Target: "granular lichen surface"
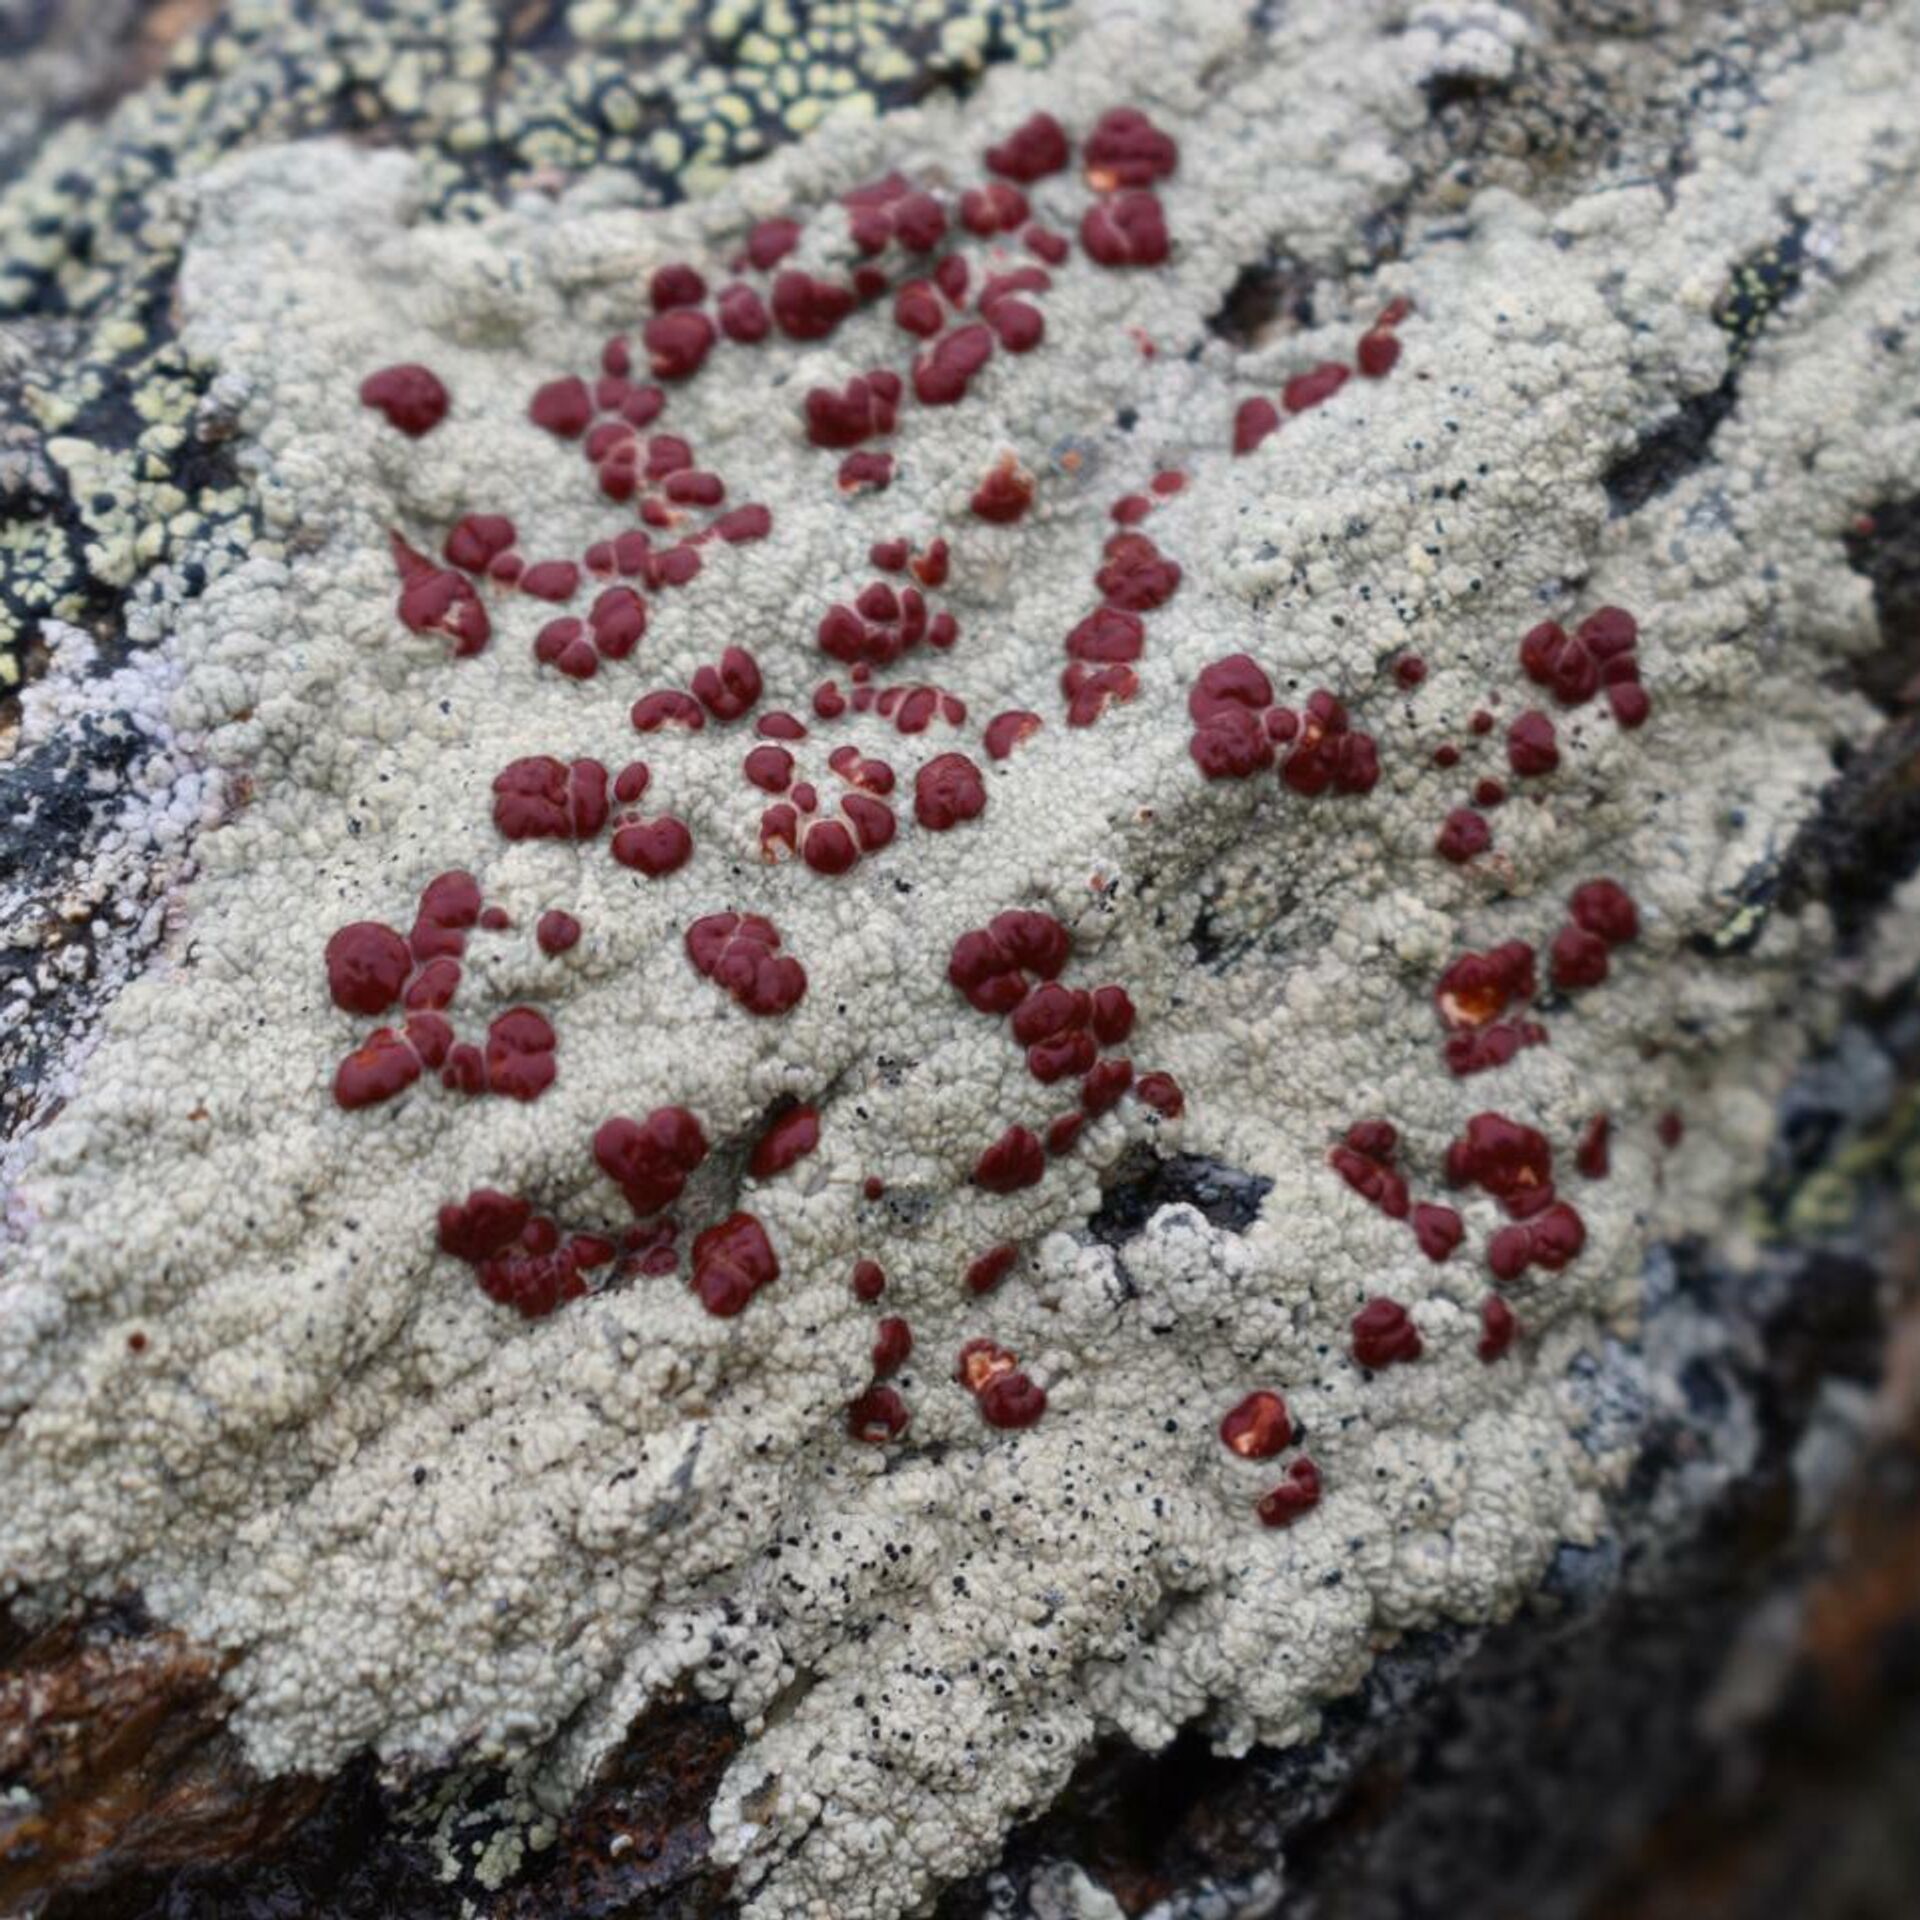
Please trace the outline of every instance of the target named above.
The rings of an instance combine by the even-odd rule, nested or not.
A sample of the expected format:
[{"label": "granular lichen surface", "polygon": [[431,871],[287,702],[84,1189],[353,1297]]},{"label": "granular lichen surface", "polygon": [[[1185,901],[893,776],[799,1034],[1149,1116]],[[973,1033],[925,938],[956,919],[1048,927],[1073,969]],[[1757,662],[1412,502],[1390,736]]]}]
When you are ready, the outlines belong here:
[{"label": "granular lichen surface", "polygon": [[[1509,73],[1537,31],[1512,8],[1299,6],[1259,29],[1237,8],[1097,8],[1044,74],[992,73],[969,100],[824,129],[683,208],[641,213],[591,191],[450,222],[434,163],[322,141],[234,157],[192,195],[180,295],[184,349],[213,373],[259,538],[165,620],[173,737],[224,789],[158,965],[125,989],[20,1182],[0,1318],[0,1570],[37,1601],[136,1582],[161,1616],[231,1653],[237,1725],[264,1770],[497,1759],[542,1808],[563,1804],[647,1703],[687,1686],[726,1701],[747,1732],[711,1815],[715,1848],[757,1914],[898,1915],[985,1860],[1100,1736],[1296,1742],[1397,1633],[1510,1612],[1564,1544],[1594,1540],[1630,1458],[1568,1381],[1606,1335],[1631,1337],[1649,1247],[1685,1231],[1735,1236],[1796,1051],[1831,1003],[1824,917],[1768,913],[1766,879],[1870,712],[1834,671],[1873,634],[1847,531],[1920,466],[1911,402],[1920,16],[1910,4],[1810,20],[1736,121],[1704,120],[1676,174],[1533,201],[1492,183],[1381,258],[1364,235],[1438,80]],[[1166,1205],[1123,1241],[1089,1228],[1125,1170],[1177,1153],[1217,1167],[1244,1209]],[[1293,318],[1243,341],[1213,323],[1249,260],[1326,261]],[[1649,432],[1727,381],[1706,445],[1617,494]]]},{"label": "granular lichen surface", "polygon": [[692,0],[536,0],[512,7],[479,0],[411,0],[403,6],[336,0],[256,0],[217,11],[173,42],[159,77],[117,106],[103,130],[77,119],[53,132],[0,197],[0,309],[10,390],[0,417],[0,689],[43,663],[48,619],[77,624],[114,643],[127,596],[195,591],[249,544],[252,505],[225,466],[218,403],[208,404],[205,373],[174,339],[172,304],[192,182],[226,153],[329,131],[416,154],[424,198],[447,219],[480,218],[506,196],[593,174],[606,195],[648,205],[708,190],[729,171],[805,134],[829,116],[870,118],[1006,60],[1043,61],[1061,28],[1056,0],[984,8],[951,0],[711,7]]}]

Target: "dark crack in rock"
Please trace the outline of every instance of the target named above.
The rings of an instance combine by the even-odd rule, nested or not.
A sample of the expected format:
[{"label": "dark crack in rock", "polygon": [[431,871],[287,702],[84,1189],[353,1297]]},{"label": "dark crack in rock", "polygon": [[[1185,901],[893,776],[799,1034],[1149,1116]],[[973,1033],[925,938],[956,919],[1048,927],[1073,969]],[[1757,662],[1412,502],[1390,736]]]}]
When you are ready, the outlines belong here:
[{"label": "dark crack in rock", "polygon": [[1852,677],[1858,688],[1893,716],[1863,750],[1838,758],[1836,779],[1823,797],[1820,815],[1799,834],[1783,862],[1778,892],[1789,911],[1817,898],[1834,914],[1845,947],[1856,949],[1876,914],[1904,881],[1920,870],[1920,648],[1920,500],[1909,496],[1863,512],[1845,542],[1850,565],[1871,581],[1881,645],[1854,667]]},{"label": "dark crack in rock", "polygon": [[1307,264],[1290,255],[1274,254],[1243,268],[1218,311],[1208,319],[1209,329],[1231,346],[1242,349],[1258,346],[1284,329],[1307,329],[1314,325],[1314,288],[1317,275]]},{"label": "dark crack in rock", "polygon": [[1605,484],[1613,517],[1631,514],[1664,493],[1708,458],[1716,432],[1735,406],[1738,395],[1738,371],[1769,316],[1800,285],[1805,261],[1805,226],[1795,226],[1774,246],[1742,264],[1715,308],[1715,320],[1729,336],[1727,372],[1715,388],[1683,397],[1671,416],[1645,436],[1607,471]]},{"label": "dark crack in rock", "polygon": [[1858,668],[1857,680],[1862,690],[1888,711],[1898,712],[1920,703],[1920,494],[1882,504],[1862,514],[1845,541],[1849,564],[1872,582],[1881,647]]},{"label": "dark crack in rock", "polygon": [[1139,1234],[1158,1209],[1173,1204],[1193,1205],[1212,1225],[1233,1232],[1243,1231],[1256,1217],[1272,1182],[1198,1155],[1178,1154],[1162,1157],[1145,1148],[1123,1158],[1104,1187],[1102,1205],[1089,1221],[1088,1232],[1101,1243],[1118,1247]]}]

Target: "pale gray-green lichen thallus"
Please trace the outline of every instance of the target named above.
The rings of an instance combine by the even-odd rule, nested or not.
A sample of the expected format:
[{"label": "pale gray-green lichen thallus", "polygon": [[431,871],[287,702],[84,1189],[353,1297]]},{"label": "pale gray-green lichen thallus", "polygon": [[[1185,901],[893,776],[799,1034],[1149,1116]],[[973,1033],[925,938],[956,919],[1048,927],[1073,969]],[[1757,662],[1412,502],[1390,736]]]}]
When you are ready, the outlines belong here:
[{"label": "pale gray-green lichen thallus", "polygon": [[[1263,40],[1212,0],[1180,11],[1102,5],[1045,75],[993,74],[967,103],[821,134],[672,214],[542,205],[456,229],[419,217],[407,159],[312,145],[235,162],[201,196],[183,287],[189,339],[245,397],[240,462],[277,542],[179,617],[177,725],[253,797],[210,835],[166,964],[127,990],[24,1180],[0,1307],[0,1567],[42,1596],[136,1582],[162,1616],[237,1652],[235,1723],[263,1768],[329,1768],[354,1750],[508,1755],[564,1797],[648,1699],[686,1681],[726,1698],[750,1731],[712,1816],[753,1914],[881,1920],[982,1861],[1107,1729],[1151,1743],[1202,1720],[1224,1746],[1302,1739],[1396,1631],[1510,1611],[1563,1540],[1592,1537],[1621,1458],[1589,1454],[1562,1377],[1605,1327],[1630,1328],[1648,1244],[1728,1224],[1762,1157],[1774,1093],[1831,988],[1821,915],[1770,919],[1749,952],[1709,962],[1690,950],[1812,810],[1835,742],[1871,723],[1832,671],[1872,630],[1840,539],[1852,513],[1920,468],[1920,435],[1883,334],[1915,326],[1917,9],[1814,18],[1732,127],[1704,120],[1680,175],[1537,204],[1491,189],[1385,266],[1316,289],[1324,326],[1237,355],[1204,324],[1251,259],[1352,260],[1449,33],[1489,72],[1526,40],[1511,9],[1298,3]],[[1076,130],[1126,102],[1178,133],[1166,271],[1058,274],[1041,352],[994,360],[964,407],[909,411],[891,491],[849,504],[801,433],[799,395],[902,356],[883,301],[823,345],[730,356],[671,403],[704,460],[774,512],[765,543],[713,550],[697,587],[660,597],[635,661],[582,686],[533,664],[541,604],[500,596],[489,650],[466,662],[397,626],[390,526],[429,546],[461,511],[510,511],[529,555],[575,553],[608,527],[578,454],[526,422],[527,395],[636,323],[649,270],[679,258],[722,272],[750,219],[817,207],[888,168],[938,178],[1042,104]],[[1031,705],[1048,726],[991,774],[983,819],[941,837],[910,830],[840,880],[760,861],[742,728],[635,741],[626,702],[747,643],[777,705],[805,712],[819,613],[866,580],[869,542],[946,536],[961,640],[938,668],[975,716]],[[435,1207],[491,1184],[580,1223],[623,1217],[585,1145],[606,1115],[680,1102],[737,1145],[782,1094],[820,1103],[823,1143],[792,1175],[746,1187],[783,1270],[738,1320],[712,1320],[678,1281],[636,1282],[522,1323],[433,1247]],[[343,921],[404,918],[427,878],[467,866],[519,931],[474,949],[475,1005],[543,1004],[559,1030],[559,1080],[533,1105],[436,1094],[345,1114],[327,1089],[355,1028],[328,1003],[320,952]],[[1017,1197],[970,1188],[972,1158],[1009,1118],[1042,1126],[1057,1106],[944,975],[954,936],[1008,906],[1040,906],[1074,928],[1081,977],[1124,980],[1141,1008],[1136,1054],[1188,1090],[1178,1128],[1118,1108]],[[1421,1169],[1486,1105],[1541,1127],[1564,1155],[1594,1110],[1615,1117],[1613,1174],[1580,1190],[1586,1251],[1517,1294],[1528,1337],[1497,1367],[1474,1353],[1491,1203],[1467,1196],[1468,1246],[1442,1267],[1327,1171],[1326,1149],[1354,1119],[1390,1115]],[[1536,618],[1608,601],[1639,610],[1654,719],[1627,734],[1598,706],[1558,715],[1565,768],[1497,813],[1497,865],[1455,868],[1430,850],[1465,781],[1429,764],[1476,706],[1526,704],[1514,649]],[[1612,977],[1498,1074],[1460,1081],[1438,1068],[1431,981],[1459,949],[1548,936],[1573,885],[1600,872],[1627,882],[1644,926]],[[1383,778],[1366,798],[1305,802],[1271,780],[1203,783],[1189,758],[1185,693],[1204,664],[1248,651],[1293,698],[1331,686],[1379,738]],[[1190,475],[1150,524],[1186,580],[1152,620],[1140,695],[1082,731],[1059,724],[1061,637],[1086,611],[1109,503],[1165,467]],[[679,873],[644,883],[593,846],[502,842],[487,819],[491,776],[521,754],[633,758],[699,849]],[[1819,266],[1754,342],[1708,458],[1636,513],[1610,520],[1601,476],[1647,427],[1726,366],[1718,294],[1777,234],[1789,206]],[[1117,1257],[1079,1233],[1122,1149],[1149,1133],[1273,1182],[1244,1234],[1168,1209]],[[810,972],[808,997],[784,1020],[751,1020],[686,967],[680,929],[722,907],[766,910]],[[1255,1383],[1282,1388],[1325,1479],[1320,1509],[1285,1531],[1252,1517],[1268,1478],[1220,1447],[1213,1424]],[[1403,359],[1231,460],[1233,404],[1330,355],[1404,292]],[[844,1432],[872,1335],[846,1277],[871,1254],[915,1332],[910,1446],[867,1449]],[[947,1375],[972,1334],[1016,1349],[1050,1397],[1038,1426],[995,1434]],[[417,357],[457,396],[443,428],[406,442],[355,401],[366,370]],[[1349,1318],[1376,1293],[1409,1302],[1426,1357],[1367,1377],[1347,1357]],[[1004,449],[1041,475],[1037,510],[1011,529],[971,519],[969,492]],[[982,1300],[958,1276],[1002,1239],[1029,1249],[1019,1275]],[[719,1153],[689,1191],[690,1222],[727,1210],[739,1157]],[[564,961],[540,955],[529,930],[555,904],[587,929]],[[920,751],[872,717],[833,733],[909,766]],[[829,210],[800,257],[829,268],[844,224]],[[1058,222],[1084,195],[1069,175],[1033,193]],[[1410,693],[1383,668],[1411,648],[1432,670]],[[1684,1149],[1662,1151],[1652,1122],[1678,1106]]]}]

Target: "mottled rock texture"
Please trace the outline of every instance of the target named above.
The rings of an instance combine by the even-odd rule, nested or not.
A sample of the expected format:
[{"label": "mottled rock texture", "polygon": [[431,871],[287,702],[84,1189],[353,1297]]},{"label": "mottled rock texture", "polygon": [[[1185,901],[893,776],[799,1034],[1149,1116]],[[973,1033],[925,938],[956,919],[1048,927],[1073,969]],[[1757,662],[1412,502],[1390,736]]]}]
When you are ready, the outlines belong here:
[{"label": "mottled rock texture", "polygon": [[[21,175],[0,203],[0,286],[11,308],[0,584],[17,680],[6,857],[9,1240],[0,1291],[0,1908],[30,1912],[840,1915],[1899,1911],[1916,1884],[1897,1804],[1912,1761],[1916,796],[1920,8],[1886,5],[699,9],[581,5],[99,10],[121,104],[66,125],[59,77],[4,124]],[[1789,1789],[1848,1844],[1743,1824],[1741,1790]],[[75,42],[24,19],[21,46],[65,76]]]}]

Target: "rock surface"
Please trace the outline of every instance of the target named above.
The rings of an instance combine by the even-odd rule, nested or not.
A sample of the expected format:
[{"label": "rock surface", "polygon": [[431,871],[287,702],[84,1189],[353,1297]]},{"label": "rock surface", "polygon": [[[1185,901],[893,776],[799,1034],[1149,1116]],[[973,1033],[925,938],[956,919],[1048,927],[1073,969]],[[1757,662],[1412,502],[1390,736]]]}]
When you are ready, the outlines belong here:
[{"label": "rock surface", "polygon": [[[1448,1912],[1510,1895],[1535,1914],[1654,1897],[1660,1826],[1716,1755],[1791,1717],[1794,1678],[1874,1655],[1913,1607],[1896,1515],[1912,1395],[1914,671],[1920,8],[1182,7],[1139,5],[854,36],[872,111],[781,112],[792,147],[727,179],[769,136],[659,165],[728,60],[792,91],[741,23],[678,10],[653,117],[571,148],[514,128],[526,90],[633,58],[618,9],[427,9],[423,56],[289,8],[212,26],[99,134],[67,128],[1,211],[27,366],[94,333],[63,389],[23,382],[6,601],[30,622],[13,768],[10,1248],[0,1290],[0,1561],[16,1620],[0,1706],[0,1899],[29,1912],[270,1911],[281,1896],[347,1913]],[[177,189],[102,255],[32,223],[66,155],[161,124]],[[1827,1560],[1845,1548],[1888,1596],[1861,1626]],[[935,44],[987,73],[960,103],[933,96]],[[265,111],[230,121],[235,72],[276,75]],[[1583,1791],[1618,1803],[1606,1836],[1568,1827]],[[1621,1706],[1663,1760],[1622,1755]],[[306,138],[349,124],[408,151]]]}]

